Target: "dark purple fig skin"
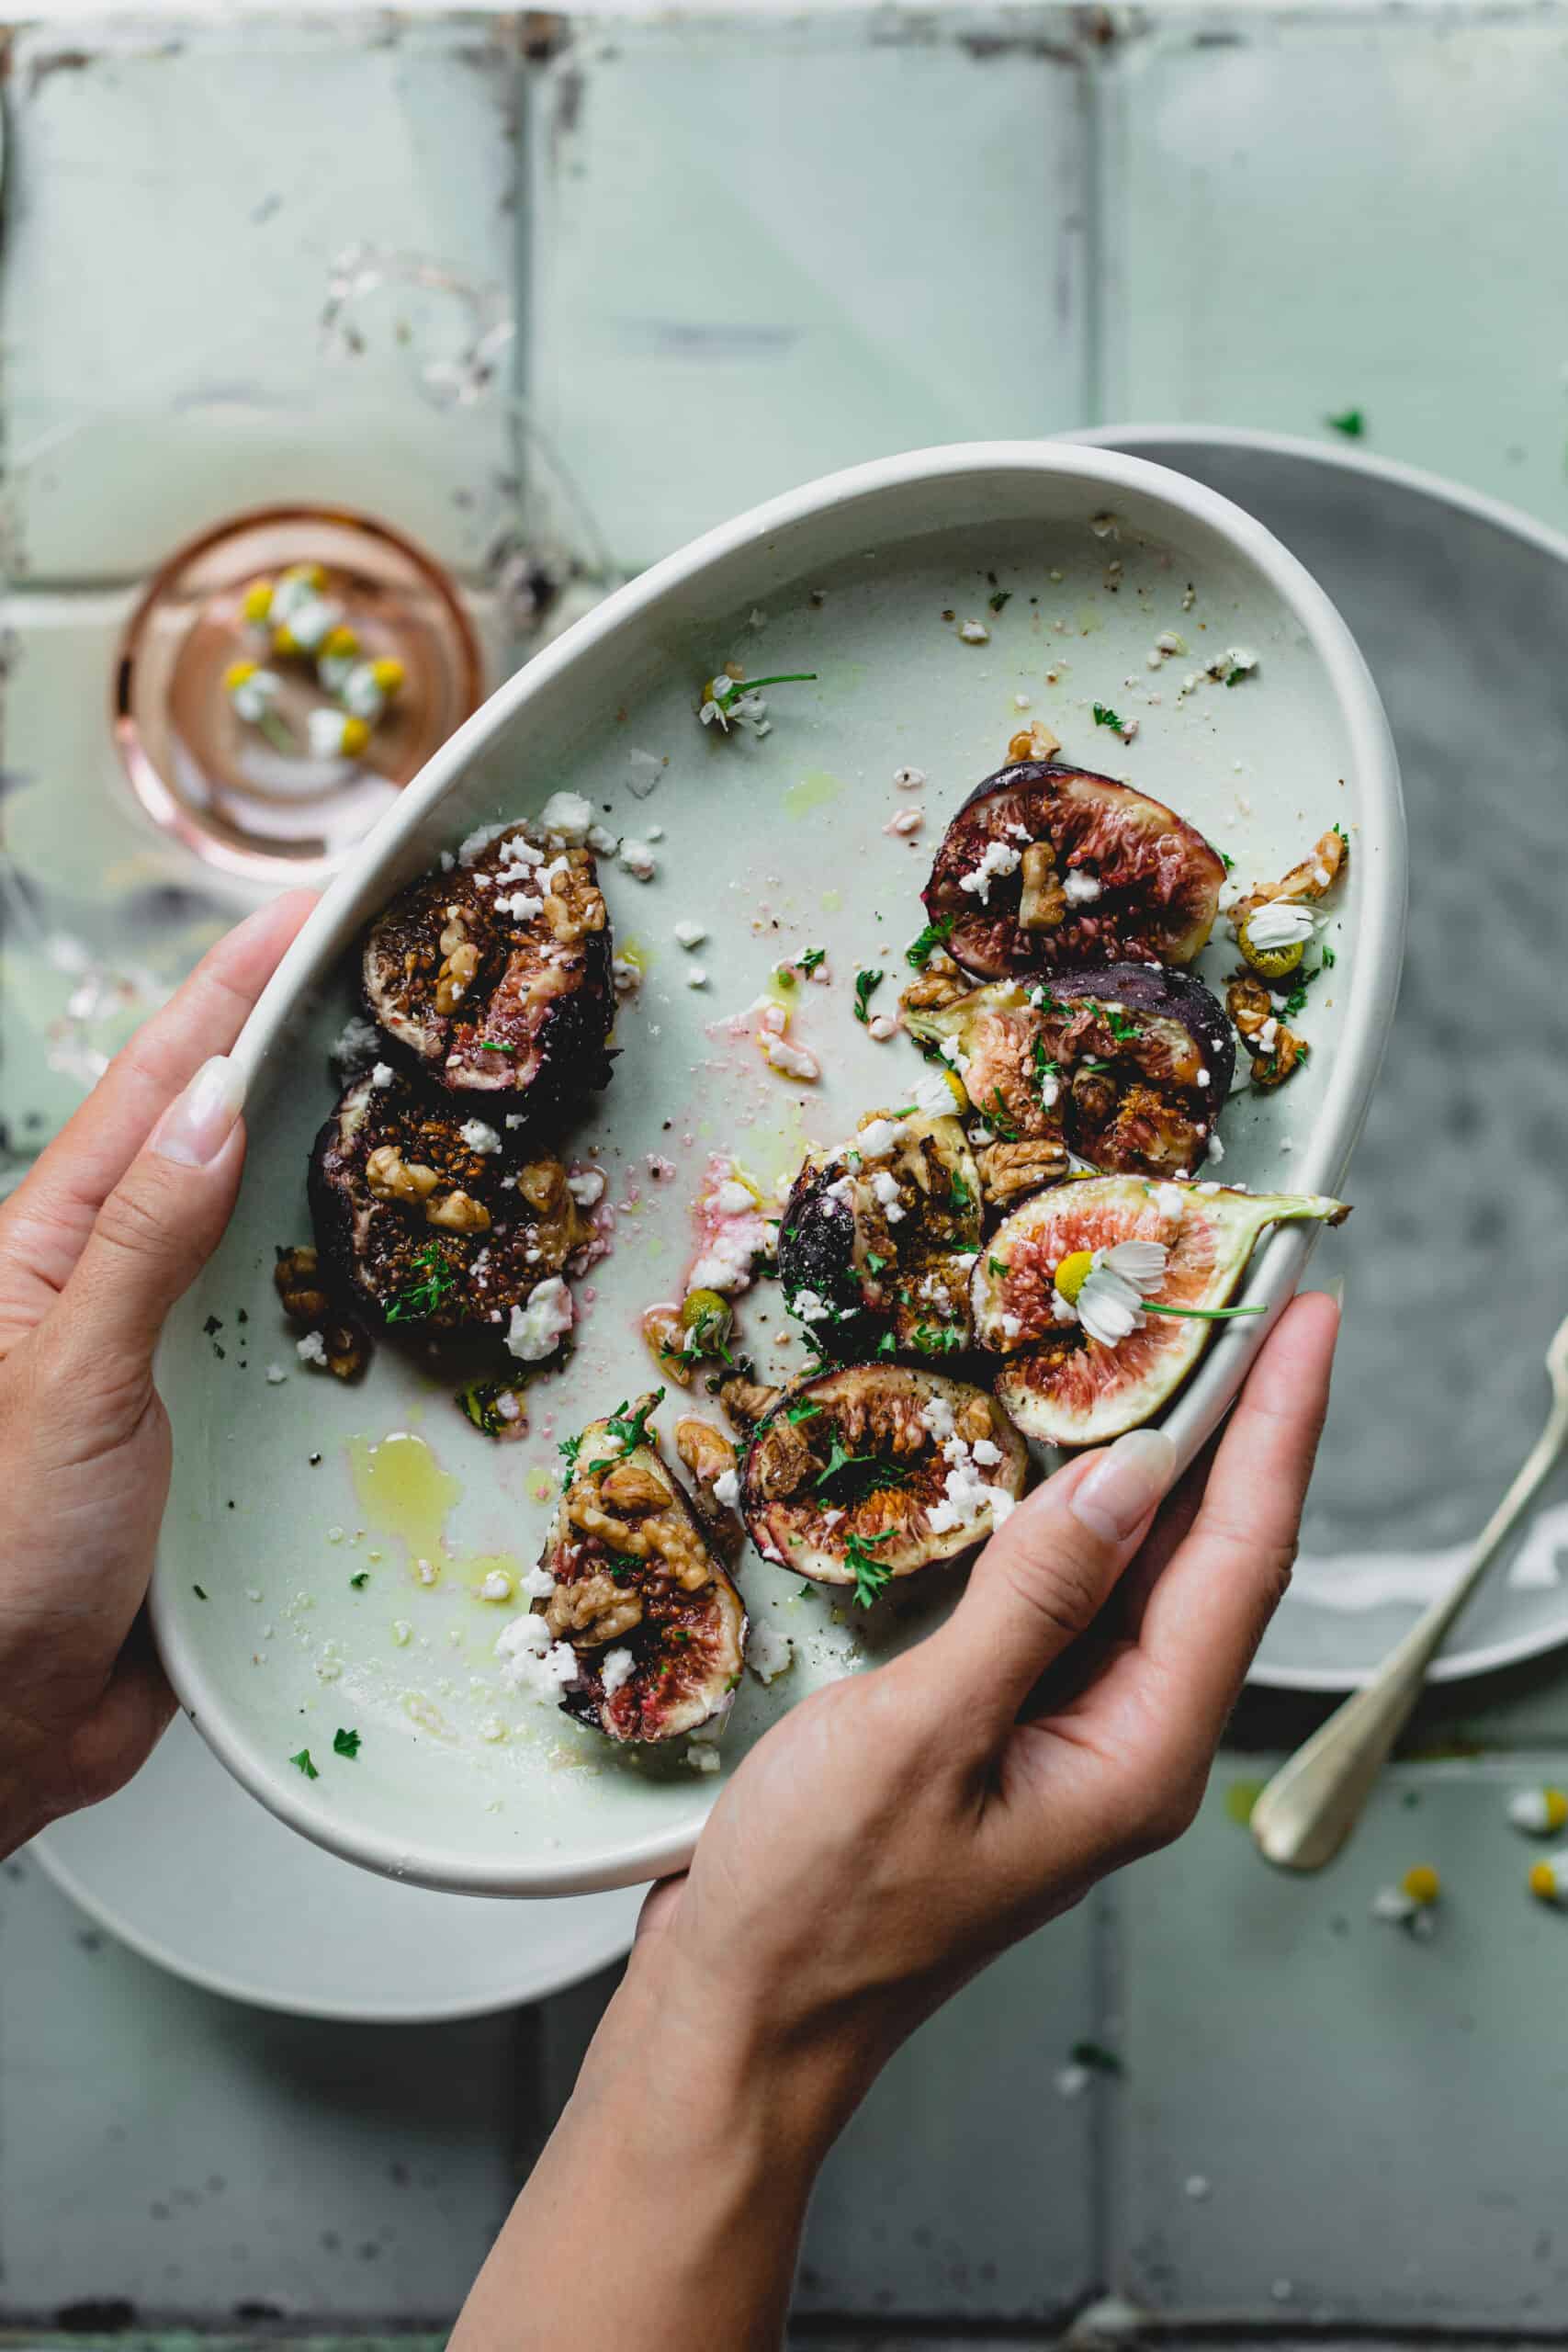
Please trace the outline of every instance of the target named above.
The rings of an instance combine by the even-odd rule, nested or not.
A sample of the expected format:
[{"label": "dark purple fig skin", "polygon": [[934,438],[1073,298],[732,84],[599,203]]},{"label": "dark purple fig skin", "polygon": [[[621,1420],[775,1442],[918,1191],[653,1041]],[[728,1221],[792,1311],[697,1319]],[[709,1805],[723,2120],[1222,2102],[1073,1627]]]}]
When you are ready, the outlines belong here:
[{"label": "dark purple fig skin", "polygon": [[[519,1189],[502,1189],[500,1180],[524,1164],[514,1153],[468,1154],[457,1179],[492,1214],[490,1229],[460,1235],[430,1226],[397,1204],[375,1201],[366,1182],[365,1164],[376,1142],[395,1140],[410,1160],[436,1157],[427,1144],[414,1141],[415,1123],[434,1120],[454,1132],[473,1114],[468,1106],[400,1074],[389,1088],[376,1089],[367,1076],[351,1083],[316,1136],[308,1168],[308,1196],[322,1278],[331,1294],[392,1336],[418,1340],[481,1335],[500,1345],[513,1304],[524,1304],[541,1280],[563,1272],[568,1255],[591,1235],[560,1182],[562,1197],[545,1218],[535,1215]],[[389,1310],[423,1272],[409,1263],[413,1252],[435,1249],[451,1280],[433,1315],[389,1317]],[[482,1284],[468,1272],[472,1259],[488,1250]],[[544,1253],[531,1264],[523,1253],[531,1247]]]},{"label": "dark purple fig skin", "polygon": [[[931,922],[953,922],[943,944],[959,965],[984,978],[994,979],[1141,956],[1168,964],[1190,963],[1210,935],[1224,876],[1223,860],[1199,832],[1163,803],[1098,773],[1055,762],[1019,762],[1005,766],[976,786],[948,827],[922,898]],[[1015,921],[1021,886],[1017,875],[996,877],[987,905],[959,887],[993,837],[1021,846],[1004,828],[1007,809],[1035,838],[1056,843],[1058,871],[1087,863],[1105,886],[1102,899],[1073,910],[1055,930],[1025,933]]]},{"label": "dark purple fig skin", "polygon": [[[546,939],[541,918],[497,919],[484,894],[474,890],[471,875],[495,872],[502,860],[489,845],[469,865],[422,876],[397,896],[370,927],[363,945],[362,981],[367,1012],[388,1040],[388,1057],[479,1111],[486,1102],[526,1117],[531,1126],[558,1120],[587,1093],[608,1084],[613,1058],[605,1046],[615,1014],[613,936],[606,910],[602,929],[583,933],[569,948],[571,986],[549,1001],[522,1054],[476,1052],[452,1068],[451,1054],[467,1035],[498,1033],[505,1043],[518,1035],[515,1023],[492,1015],[513,949],[525,938]],[[408,985],[400,976],[403,949],[423,945],[434,959],[448,902],[461,904],[484,953],[475,988],[458,1013],[440,1014],[425,1003],[400,1023],[393,989]],[[592,880],[594,862],[586,852],[572,852]],[[422,984],[433,996],[433,973]]]},{"label": "dark purple fig skin", "polygon": [[1235,1035],[1226,1012],[1206,985],[1193,974],[1139,964],[1119,963],[1090,971],[1053,973],[1048,987],[1055,999],[1075,1001],[1085,997],[1126,1007],[1130,1012],[1172,1020],[1182,1025],[1199,1045],[1210,1075],[1209,1099],[1216,1118],[1228,1098],[1235,1066]]},{"label": "dark purple fig skin", "polygon": [[840,1163],[829,1162],[825,1168],[803,1167],[794,1184],[781,1218],[777,1264],[785,1306],[802,1289],[810,1289],[838,1310],[840,1319],[814,1323],[809,1327],[823,1353],[830,1358],[851,1357],[874,1336],[875,1323],[866,1310],[853,1266],[855,1220],[850,1205],[828,1197],[828,1186],[843,1171]]}]

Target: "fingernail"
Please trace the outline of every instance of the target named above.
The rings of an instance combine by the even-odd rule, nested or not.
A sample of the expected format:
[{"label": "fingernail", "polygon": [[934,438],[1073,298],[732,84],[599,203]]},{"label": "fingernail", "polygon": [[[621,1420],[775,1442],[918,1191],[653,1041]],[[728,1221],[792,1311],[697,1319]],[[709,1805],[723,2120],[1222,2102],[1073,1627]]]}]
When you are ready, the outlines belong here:
[{"label": "fingernail", "polygon": [[152,1136],[152,1148],[164,1159],[185,1166],[204,1167],[218,1158],[243,1108],[245,1089],[243,1072],[228,1056],[209,1057],[164,1114]]},{"label": "fingernail", "polygon": [[1140,1429],[1124,1435],[1110,1448],[1073,1492],[1068,1506],[1076,1517],[1103,1542],[1119,1543],[1132,1533],[1159,1501],[1171,1483],[1177,1457],[1173,1442],[1165,1431]]}]

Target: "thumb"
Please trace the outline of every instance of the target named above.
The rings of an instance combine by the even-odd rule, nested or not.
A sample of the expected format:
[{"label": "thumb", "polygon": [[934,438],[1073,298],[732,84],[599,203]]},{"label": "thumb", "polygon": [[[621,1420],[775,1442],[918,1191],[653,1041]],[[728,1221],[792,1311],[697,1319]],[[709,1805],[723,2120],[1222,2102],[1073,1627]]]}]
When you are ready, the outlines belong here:
[{"label": "thumb", "polygon": [[1139,1430],[1060,1470],[1015,1510],[981,1553],[953,1616],[926,1647],[940,1652],[943,1678],[965,1712],[1010,1722],[1043,1673],[1092,1624],[1139,1544],[1174,1475],[1177,1452],[1164,1431]]},{"label": "thumb", "polygon": [[237,1192],[245,1147],[240,1113],[245,1090],[243,1072],[233,1060],[222,1055],[207,1060],[162,1115],[145,1145],[102,1204],[75,1269],[62,1292],[60,1311],[73,1346],[85,1348],[118,1373],[150,1360],[164,1317],[214,1250],[227,1224]]}]

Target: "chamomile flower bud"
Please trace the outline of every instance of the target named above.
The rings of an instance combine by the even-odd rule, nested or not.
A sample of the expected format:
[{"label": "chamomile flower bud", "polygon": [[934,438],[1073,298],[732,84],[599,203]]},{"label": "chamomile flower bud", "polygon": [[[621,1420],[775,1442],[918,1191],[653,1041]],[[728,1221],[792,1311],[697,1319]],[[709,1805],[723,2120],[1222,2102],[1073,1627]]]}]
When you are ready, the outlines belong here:
[{"label": "chamomile flower bud", "polygon": [[255,627],[265,626],[270,617],[274,593],[274,583],[270,578],[261,577],[251,582],[244,592],[242,602],[242,615],[246,623]]},{"label": "chamomile flower bud", "polygon": [[1568,1898],[1568,1850],[1560,1852],[1537,1861],[1530,1869],[1528,1881],[1529,1891],[1540,1900],[1550,1902],[1561,1902]]},{"label": "chamomile flower bud", "polygon": [[400,694],[405,680],[405,670],[402,662],[393,657],[379,657],[370,663],[372,674],[382,693],[389,700]]},{"label": "chamomile flower bud", "polygon": [[280,682],[276,674],[249,661],[240,661],[231,664],[224,673],[223,685],[237,717],[247,723],[255,724],[271,707],[278,694]]},{"label": "chamomile flower bud", "polygon": [[345,708],[354,716],[370,722],[377,720],[384,710],[387,697],[376,675],[378,664],[360,661],[352,667],[337,690]]},{"label": "chamomile flower bud", "polygon": [[1507,1807],[1508,1819],[1515,1827],[1530,1834],[1539,1835],[1561,1831],[1568,1822],[1568,1794],[1552,1786],[1517,1791],[1509,1797]]},{"label": "chamomile flower bud", "polygon": [[345,623],[333,628],[322,641],[321,650],[321,658],[356,657],[360,651],[359,640],[355,630]]},{"label": "chamomile flower bud", "polygon": [[1407,1871],[1398,1884],[1380,1888],[1370,1907],[1373,1917],[1408,1928],[1413,1933],[1430,1934],[1434,1922],[1431,1915],[1442,1891],[1438,1872],[1428,1865],[1417,1865]]},{"label": "chamomile flower bud", "polygon": [[369,740],[370,728],[363,718],[336,710],[319,708],[309,713],[308,724],[310,751],[315,758],[354,757],[363,751]]}]

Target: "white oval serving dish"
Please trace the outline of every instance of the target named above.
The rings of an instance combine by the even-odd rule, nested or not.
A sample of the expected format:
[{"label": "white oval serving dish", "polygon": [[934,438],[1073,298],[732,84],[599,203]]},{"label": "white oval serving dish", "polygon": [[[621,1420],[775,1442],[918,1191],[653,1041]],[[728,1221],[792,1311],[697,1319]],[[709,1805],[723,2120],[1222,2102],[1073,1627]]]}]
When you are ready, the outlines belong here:
[{"label": "white oval serving dish", "polygon": [[[498,1689],[492,1646],[508,1611],[478,1596],[492,1560],[531,1561],[549,1519],[557,1439],[653,1381],[636,1328],[642,1306],[674,1290],[691,1247],[687,1207],[715,1151],[772,1183],[870,1107],[899,1102],[919,1063],[908,1039],[879,1046],[850,1017],[854,970],[880,961],[892,1001],[939,830],[1029,712],[1051,723],[1070,758],[1124,775],[1194,820],[1249,879],[1280,873],[1337,820],[1353,846],[1327,933],[1339,956],[1331,989],[1314,995],[1311,1064],[1282,1091],[1232,1104],[1224,1174],[1262,1189],[1337,1190],[1371,1096],[1397,990],[1405,886],[1403,820],[1393,750],[1371,679],[1336,610],[1298,562],[1254,520],[1202,486],[1123,455],[1033,443],[955,446],[897,457],[812,483],[709,534],[611,597],[502,688],[440,752],[330,890],[265,993],[236,1049],[252,1076],[250,1165],[230,1235],[167,1331],[159,1373],[176,1428],[175,1474],[152,1604],[159,1640],[179,1697],[220,1758],[281,1820],[346,1858],[434,1888],[544,1895],[635,1883],[681,1867],[732,1764],[794,1700],[919,1636],[952,1600],[947,1578],[857,1619],[748,1554],[740,1573],[750,1610],[791,1639],[794,1665],[767,1688],[746,1677],[713,1774],[664,1757],[632,1756]],[[612,831],[657,841],[658,876],[646,884],[605,862],[616,940],[641,954],[645,985],[619,1022],[615,1084],[587,1106],[571,1140],[599,1148],[619,1210],[615,1249],[581,1291],[587,1311],[567,1368],[536,1385],[529,1440],[499,1449],[470,1428],[412,1356],[382,1345],[364,1383],[347,1389],[298,1363],[269,1284],[274,1249],[305,1236],[304,1156],[334,1096],[325,1054],[355,1002],[347,950],[395,889],[480,821],[532,814],[559,787],[588,793]],[[802,984],[795,1035],[822,1059],[821,1085],[786,1083],[722,1024],[755,999],[780,956],[821,944],[829,985]],[[818,677],[773,695],[766,740],[719,741],[695,718],[695,685],[726,661]],[[1185,1457],[1213,1430],[1269,1324],[1263,1317],[1226,1330],[1167,1418]],[[1256,651],[1259,669],[1237,692],[1210,682],[1181,695],[1182,662],[1148,667],[1158,633],[1181,629],[1196,667],[1231,642]],[[1311,1236],[1290,1229],[1259,1252],[1247,1295],[1278,1310],[1300,1277]],[[784,1317],[769,1287],[746,1303],[742,1340],[765,1365]],[[884,829],[912,799],[891,780],[907,764],[925,771],[926,830],[908,841]],[[683,917],[706,926],[699,989],[672,928]],[[1141,720],[1129,748],[1093,724],[1097,700]],[[360,1733],[353,1760],[332,1753],[336,1729]],[[321,1778],[292,1767],[309,1747]],[[1224,972],[1220,943],[1199,968]]]}]

